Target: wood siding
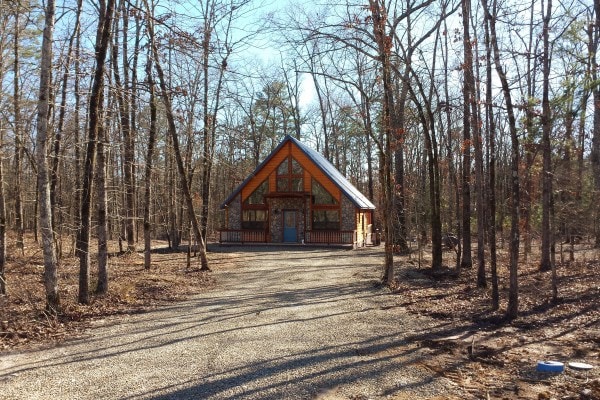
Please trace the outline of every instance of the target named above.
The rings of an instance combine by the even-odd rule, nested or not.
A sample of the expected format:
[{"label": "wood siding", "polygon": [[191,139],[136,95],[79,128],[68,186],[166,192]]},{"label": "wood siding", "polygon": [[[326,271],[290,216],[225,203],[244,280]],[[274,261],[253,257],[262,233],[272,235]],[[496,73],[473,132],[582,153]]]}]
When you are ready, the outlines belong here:
[{"label": "wood siding", "polygon": [[311,184],[310,179],[307,178],[307,174],[318,181],[339,203],[341,200],[341,192],[337,186],[296,146],[290,142],[289,144],[291,148],[291,154],[300,164],[303,168],[305,172],[304,186],[306,192],[311,192]]},{"label": "wood siding", "polygon": [[241,202],[245,201],[252,193],[265,179],[269,178],[269,192],[272,193],[276,192],[276,168],[291,154],[302,167],[304,171],[304,181],[303,183],[305,192],[311,192],[311,178],[316,179],[339,203],[341,200],[341,192],[337,186],[292,142],[288,142],[269,160],[245,186],[241,192]]}]

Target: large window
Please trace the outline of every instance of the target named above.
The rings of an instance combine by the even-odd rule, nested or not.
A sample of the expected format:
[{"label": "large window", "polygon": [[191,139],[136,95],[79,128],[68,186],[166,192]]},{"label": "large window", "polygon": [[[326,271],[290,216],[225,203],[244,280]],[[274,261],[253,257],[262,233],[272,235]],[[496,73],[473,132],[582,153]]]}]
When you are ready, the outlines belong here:
[{"label": "large window", "polygon": [[277,167],[277,178],[276,182],[278,192],[304,192],[303,175],[303,170],[299,163],[293,157],[288,157]]},{"label": "large window", "polygon": [[315,179],[313,178],[311,182],[312,215],[312,230],[340,230],[340,217],[339,202],[328,190]]},{"label": "large window", "polygon": [[338,201],[317,181],[313,177],[311,186],[312,188],[312,203],[316,205],[337,205]]},{"label": "large window", "polygon": [[312,215],[312,230],[340,230],[340,217],[339,210],[326,210],[314,209]]},{"label": "large window", "polygon": [[252,209],[248,209],[242,211],[242,229],[260,230],[264,230],[266,228],[267,214],[267,210]]},{"label": "large window", "polygon": [[265,195],[268,194],[269,187],[268,180],[265,180],[247,197],[242,206],[242,229],[257,230],[265,230],[267,225],[267,207],[265,199]]},{"label": "large window", "polygon": [[264,197],[268,192],[268,180],[263,181],[248,197],[244,202],[245,205],[262,205],[266,203]]}]

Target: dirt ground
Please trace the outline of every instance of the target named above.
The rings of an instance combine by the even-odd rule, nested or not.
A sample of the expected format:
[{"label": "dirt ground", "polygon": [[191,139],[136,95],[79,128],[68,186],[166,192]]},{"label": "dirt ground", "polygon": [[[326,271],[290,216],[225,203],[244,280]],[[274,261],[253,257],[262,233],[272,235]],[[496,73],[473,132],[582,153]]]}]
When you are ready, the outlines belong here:
[{"label": "dirt ground", "polygon": [[[398,260],[398,280],[393,292],[398,296],[399,303],[413,313],[430,316],[444,323],[444,327],[426,338],[415,338],[431,349],[432,357],[428,367],[449,378],[465,391],[477,398],[510,399],[600,399],[600,251],[587,242],[575,246],[574,261],[569,261],[569,252],[557,253],[558,302],[552,303],[551,272],[539,272],[535,254],[526,262],[522,256],[519,268],[519,317],[513,321],[506,321],[504,315],[507,304],[508,280],[508,249],[499,249],[498,269],[500,296],[500,310],[491,311],[491,293],[488,268],[488,288],[478,288],[476,284],[477,267],[462,271],[458,278],[450,268],[447,275],[432,277],[426,248],[420,262],[418,252]],[[558,361],[565,364],[564,374],[537,373],[537,361]],[[569,362],[580,362],[593,365],[595,369],[585,372],[568,368]],[[455,265],[455,252],[449,251],[444,254],[446,265]]]},{"label": "dirt ground", "polygon": [[[499,312],[490,310],[490,289],[476,287],[476,268],[435,277],[430,273],[427,248],[420,254],[416,250],[409,256],[396,256],[397,283],[390,293],[396,300],[398,306],[414,314],[431,317],[437,321],[436,328],[425,335],[414,335],[413,340],[432,354],[425,367],[449,379],[470,399],[600,399],[600,253],[585,242],[575,247],[575,261],[568,261],[568,254],[558,255],[558,303],[552,303],[551,272],[538,272],[535,255],[520,263],[520,317],[513,321],[503,320],[508,284],[506,250],[500,249],[499,262],[501,304]],[[212,274],[199,272],[195,263],[187,269],[185,252],[174,253],[165,251],[166,243],[156,242],[152,271],[143,271],[143,254],[114,255],[111,259],[110,295],[95,298],[90,306],[76,304],[78,264],[74,257],[62,258],[60,270],[60,283],[63,312],[57,319],[44,314],[44,299],[41,252],[31,239],[23,256],[11,246],[7,268],[8,294],[0,297],[0,353],[13,350],[52,345],[83,333],[92,322],[112,315],[137,313],[185,298],[195,293],[216,288]],[[576,361],[594,365],[594,370],[583,372],[567,368],[563,374],[536,373],[536,363],[541,360],[554,360],[566,363]],[[244,257],[230,257],[222,251],[209,254],[209,259],[215,263],[244,264]],[[363,257],[365,252],[383,252],[381,247],[346,253],[351,257]],[[454,265],[454,252],[444,253],[444,260],[449,265]]]}]

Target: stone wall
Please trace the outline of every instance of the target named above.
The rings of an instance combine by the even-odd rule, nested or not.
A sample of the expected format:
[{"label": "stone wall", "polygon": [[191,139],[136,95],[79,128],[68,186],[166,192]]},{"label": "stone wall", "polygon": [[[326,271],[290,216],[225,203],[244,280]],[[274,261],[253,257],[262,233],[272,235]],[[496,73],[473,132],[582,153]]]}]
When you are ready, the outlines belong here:
[{"label": "stone wall", "polygon": [[270,227],[271,242],[278,243],[283,242],[283,211],[294,210],[296,211],[297,242],[301,242],[304,238],[305,224],[306,219],[305,210],[307,213],[308,207],[303,198],[273,198],[269,200],[270,218]]},{"label": "stone wall", "polygon": [[228,204],[228,224],[227,229],[233,230],[237,230],[241,229],[241,194],[239,194]]},{"label": "stone wall", "polygon": [[347,197],[342,195],[341,208],[341,213],[340,230],[345,231],[351,231],[355,230],[356,214],[356,209],[354,205]]}]

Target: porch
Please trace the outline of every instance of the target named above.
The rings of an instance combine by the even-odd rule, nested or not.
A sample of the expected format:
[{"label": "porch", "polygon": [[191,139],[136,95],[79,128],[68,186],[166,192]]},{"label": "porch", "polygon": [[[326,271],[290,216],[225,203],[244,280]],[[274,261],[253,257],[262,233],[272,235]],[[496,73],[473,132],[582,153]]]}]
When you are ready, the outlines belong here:
[{"label": "porch", "polygon": [[[356,231],[336,231],[314,230],[304,232],[304,240],[297,242],[291,242],[298,244],[338,245],[353,245],[357,243],[357,236]],[[226,243],[237,244],[266,243],[273,244],[268,232],[264,230],[239,230],[228,229],[219,231],[219,243],[226,244]]]}]

